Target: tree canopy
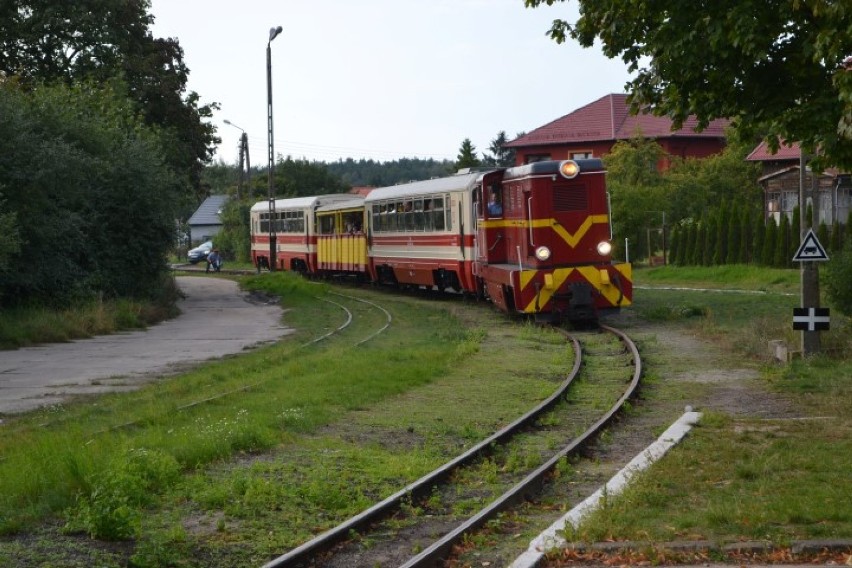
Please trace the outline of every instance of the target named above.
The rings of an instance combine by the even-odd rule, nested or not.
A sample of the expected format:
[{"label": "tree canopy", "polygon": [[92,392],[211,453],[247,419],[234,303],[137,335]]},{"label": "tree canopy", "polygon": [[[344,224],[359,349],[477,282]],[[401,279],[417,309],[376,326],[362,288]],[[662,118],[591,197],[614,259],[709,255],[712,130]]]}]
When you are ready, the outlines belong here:
[{"label": "tree canopy", "polygon": [[201,105],[197,93],[185,91],[189,72],[183,61],[183,52],[176,39],[154,38],[149,29],[152,19],[149,0],[8,0],[0,3],[0,306],[33,301],[56,304],[96,297],[150,297],[162,290],[162,278],[167,275],[166,254],[175,245],[177,212],[197,203],[205,192],[200,176],[216,145],[215,127],[207,121],[216,105]]},{"label": "tree canopy", "polygon": [[[759,165],[744,161],[749,147],[732,143],[720,154],[701,159],[691,158],[683,159],[669,155],[653,140],[640,136],[633,139],[618,141],[603,159],[608,172],[607,184],[612,196],[613,221],[617,247],[621,246],[620,238],[629,238],[634,256],[646,254],[647,230],[660,228],[664,218],[669,226],[682,221],[687,225],[706,218],[709,212],[719,210],[725,203],[735,203],[747,208],[760,206],[762,195],[758,185]],[[657,166],[662,159],[670,162],[671,167],[662,173]]]},{"label": "tree canopy", "polygon": [[62,305],[99,296],[112,297],[152,297],[161,289],[160,279],[166,272],[165,256],[175,239],[175,206],[180,185],[164,161],[158,133],[143,124],[127,105],[122,93],[113,92],[108,85],[40,86],[25,91],[13,84],[0,82],[0,190],[4,194],[0,206],[0,306],[32,301]]},{"label": "tree canopy", "polygon": [[[730,118],[745,139],[765,138],[773,149],[784,141],[799,142],[805,151],[820,154],[814,166],[852,166],[852,13],[851,3],[826,0],[723,0],[707,3],[690,3],[687,10],[681,0],[660,0],[653,2],[579,0],[580,18],[572,24],[563,19],[555,20],[548,34],[559,43],[571,37],[587,48],[599,41],[606,56],[620,57],[637,76],[627,84],[634,110],[647,109],[656,114],[669,116],[677,129],[689,115],[695,115],[702,127],[717,118]],[[566,0],[524,0],[527,7],[550,5]]]},{"label": "tree canopy", "polygon": [[201,197],[200,178],[204,165],[209,162],[219,141],[215,134],[215,126],[206,121],[217,107],[216,103],[201,105],[198,93],[185,91],[189,72],[183,60],[183,51],[176,39],[154,38],[148,28],[153,21],[149,0],[8,0],[0,4],[0,78],[13,79],[24,86],[53,83],[73,84],[86,81],[102,83],[110,81],[113,89],[123,83],[126,95],[134,104],[146,125],[155,127],[160,131],[167,162],[183,185],[189,198]]}]

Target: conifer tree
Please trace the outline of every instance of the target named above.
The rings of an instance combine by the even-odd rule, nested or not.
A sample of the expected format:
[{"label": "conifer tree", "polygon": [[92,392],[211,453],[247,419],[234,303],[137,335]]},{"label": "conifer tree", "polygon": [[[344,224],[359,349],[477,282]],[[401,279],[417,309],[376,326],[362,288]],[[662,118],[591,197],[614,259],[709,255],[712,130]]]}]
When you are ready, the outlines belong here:
[{"label": "conifer tree", "polygon": [[718,220],[716,215],[710,214],[708,218],[703,247],[701,264],[705,266],[711,266],[714,261],[716,249],[716,243]]},{"label": "conifer tree", "polygon": [[724,199],[720,206],[716,222],[716,230],[715,247],[713,251],[713,260],[712,264],[717,265],[725,264],[728,251],[728,237],[729,223],[728,204]]},{"label": "conifer tree", "polygon": [[801,215],[800,206],[796,205],[793,210],[793,215],[791,225],[791,230],[794,235],[799,235],[801,231],[800,227]]},{"label": "conifer tree", "polygon": [[682,242],[679,248],[676,261],[679,266],[686,266],[690,248],[690,247],[694,242],[694,223],[690,223],[682,226]]},{"label": "conifer tree", "polygon": [[476,167],[480,165],[480,161],[476,153],[476,147],[474,146],[469,138],[465,138],[462,142],[457,158],[457,161],[455,167],[458,169]]},{"label": "conifer tree", "polygon": [[691,261],[691,265],[696,266],[701,266],[703,263],[703,248],[706,240],[707,224],[706,220],[702,220],[697,223],[695,242],[692,252]]},{"label": "conifer tree", "polygon": [[677,256],[680,246],[681,230],[679,225],[674,225],[671,232],[668,242],[668,262],[671,264],[677,264],[676,261]]},{"label": "conifer tree", "polygon": [[839,252],[842,250],[843,244],[843,227],[838,222],[834,222],[832,226],[830,241],[830,245],[829,246],[832,253]]},{"label": "conifer tree", "polygon": [[774,216],[770,216],[767,222],[762,252],[761,254],[762,260],[762,264],[766,266],[773,266],[775,258],[775,252],[778,240],[778,225],[775,220]]},{"label": "conifer tree", "polygon": [[732,204],[728,222],[727,247],[727,253],[723,263],[728,264],[735,264],[741,262],[739,257],[740,255],[741,227],[741,216],[740,212],[741,208],[737,208],[736,204]]},{"label": "conifer tree", "polygon": [[751,230],[752,242],[750,258],[750,262],[755,265],[764,265],[763,255],[765,238],[767,229],[766,223],[761,223],[757,222]]},{"label": "conifer tree", "polygon": [[824,221],[821,221],[817,230],[817,238],[824,248],[830,248],[830,242],[829,231],[828,227]]},{"label": "conifer tree", "polygon": [[772,265],[779,268],[787,268],[791,260],[791,255],[786,254],[789,250],[790,234],[790,221],[786,214],[781,214],[781,222],[778,228],[777,235],[777,242],[775,250],[774,259]]},{"label": "conifer tree", "polygon": [[848,213],[845,226],[842,228],[840,236],[840,246],[839,250],[843,250],[848,247],[852,245],[852,209],[850,209],[849,213]]},{"label": "conifer tree", "polygon": [[692,245],[694,237],[693,229],[694,223],[690,223],[682,225],[682,245],[679,251],[677,261],[680,266],[685,266],[689,263],[690,248]]},{"label": "conifer tree", "polygon": [[746,264],[750,263],[750,248],[752,231],[751,222],[750,207],[744,206],[738,219],[739,227],[739,246],[737,251],[736,260],[737,263]]}]

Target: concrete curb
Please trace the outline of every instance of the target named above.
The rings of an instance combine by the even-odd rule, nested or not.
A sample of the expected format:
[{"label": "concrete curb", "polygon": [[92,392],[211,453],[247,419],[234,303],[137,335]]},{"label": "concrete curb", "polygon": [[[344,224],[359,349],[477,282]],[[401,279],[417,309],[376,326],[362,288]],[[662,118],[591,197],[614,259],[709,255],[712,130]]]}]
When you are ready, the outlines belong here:
[{"label": "concrete curb", "polygon": [[528,549],[511,564],[511,568],[535,568],[548,550],[567,546],[567,542],[559,535],[568,523],[577,527],[584,516],[593,511],[606,496],[613,496],[622,492],[633,475],[647,468],[678,443],[700,419],[702,415],[688,408],[686,412],[673,424],[652,444],[630,462],[606,484],[554,523],[531,542]]},{"label": "concrete curb", "polygon": [[[711,540],[656,542],[634,541],[604,542],[586,544],[571,544],[572,549],[578,552],[596,552],[614,553],[649,550],[653,549],[678,553],[717,551],[724,554],[732,553],[741,554],[758,554],[771,552],[778,547],[770,541],[752,541],[728,543],[723,545]],[[826,551],[833,552],[841,552],[852,551],[852,539],[827,539],[823,540],[812,540],[794,541],[790,543],[789,548],[790,552],[795,555],[804,554],[818,554]]]}]

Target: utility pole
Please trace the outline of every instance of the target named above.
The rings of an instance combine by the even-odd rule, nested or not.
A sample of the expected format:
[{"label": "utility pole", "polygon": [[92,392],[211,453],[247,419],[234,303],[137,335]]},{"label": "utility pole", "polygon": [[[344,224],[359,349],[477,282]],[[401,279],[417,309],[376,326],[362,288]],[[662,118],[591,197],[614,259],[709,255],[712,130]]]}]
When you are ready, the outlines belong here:
[{"label": "utility pole", "polygon": [[249,195],[251,195],[251,170],[249,150],[247,133],[243,132],[241,136],[241,147],[242,149],[241,154],[245,154],[245,159],[246,167],[245,165],[246,178]]},{"label": "utility pole", "polygon": [[237,198],[239,202],[242,198],[242,190],[244,182],[244,166],[245,160],[244,147],[241,134],[239,149],[239,172],[237,190]]},{"label": "utility pole", "polygon": [[267,72],[267,107],[268,129],[268,179],[269,229],[269,269],[271,273],[276,270],[277,258],[276,211],[274,181],[274,142],[273,119],[272,76],[271,51],[271,42],[283,31],[281,25],[270,29],[266,52]]},{"label": "utility pole", "polygon": [[242,190],[244,182],[247,179],[250,195],[251,191],[251,171],[247,133],[240,127],[229,120],[225,118],[224,124],[237,128],[241,131],[239,150],[239,171],[237,195],[239,201],[242,197]]},{"label": "utility pole", "polygon": [[[800,262],[801,304],[802,308],[819,308],[819,277],[818,268],[815,262]],[[806,166],[807,160],[804,151],[800,146],[800,180],[799,188],[800,234],[800,242],[804,239],[809,228],[807,214]],[[801,343],[802,355],[806,357],[821,351],[820,331],[803,330]],[[816,195],[818,180],[814,172],[812,172],[812,196]]]}]

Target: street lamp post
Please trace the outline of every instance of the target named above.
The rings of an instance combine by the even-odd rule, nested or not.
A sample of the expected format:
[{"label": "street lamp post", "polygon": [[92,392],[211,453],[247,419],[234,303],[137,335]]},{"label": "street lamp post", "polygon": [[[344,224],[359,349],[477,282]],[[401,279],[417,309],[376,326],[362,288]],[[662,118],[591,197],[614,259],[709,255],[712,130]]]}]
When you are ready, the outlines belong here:
[{"label": "street lamp post", "polygon": [[249,151],[248,147],[247,134],[244,129],[233,123],[226,118],[223,122],[238,129],[242,132],[240,139],[239,156],[239,175],[237,197],[239,201],[243,197],[241,195],[244,179],[244,172],[249,190],[249,194],[251,194],[251,172]]},{"label": "street lamp post", "polygon": [[269,268],[271,272],[275,272],[277,261],[276,209],[275,204],[274,175],[274,157],[273,124],[272,81],[271,50],[271,43],[284,29],[279,26],[270,29],[266,53],[267,65],[267,92],[268,140],[268,189],[269,211],[269,229],[270,251]]}]

